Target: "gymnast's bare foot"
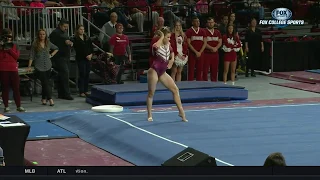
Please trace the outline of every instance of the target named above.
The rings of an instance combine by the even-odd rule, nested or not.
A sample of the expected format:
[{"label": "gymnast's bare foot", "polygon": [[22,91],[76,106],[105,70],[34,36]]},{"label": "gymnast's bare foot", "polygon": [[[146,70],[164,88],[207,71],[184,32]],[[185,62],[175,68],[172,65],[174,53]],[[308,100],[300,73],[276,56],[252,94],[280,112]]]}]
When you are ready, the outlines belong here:
[{"label": "gymnast's bare foot", "polygon": [[179,113],[179,117],[183,118],[182,119],[182,121],[187,122],[189,121],[187,120],[185,114],[183,113]]},{"label": "gymnast's bare foot", "polygon": [[148,121],[151,122],[153,121],[153,118],[152,117],[148,117]]}]

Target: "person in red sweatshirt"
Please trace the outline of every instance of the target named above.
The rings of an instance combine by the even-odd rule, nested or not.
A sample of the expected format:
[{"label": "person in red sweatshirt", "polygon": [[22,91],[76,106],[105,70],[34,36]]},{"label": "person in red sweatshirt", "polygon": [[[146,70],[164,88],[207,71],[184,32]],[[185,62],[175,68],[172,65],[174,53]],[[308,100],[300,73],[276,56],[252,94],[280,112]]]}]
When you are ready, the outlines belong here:
[{"label": "person in red sweatshirt", "polygon": [[8,105],[10,88],[12,88],[15,102],[17,109],[18,112],[25,112],[25,110],[21,105],[20,92],[19,88],[20,84],[20,80],[18,72],[18,65],[17,61],[20,55],[20,51],[18,50],[17,45],[13,44],[12,39],[12,31],[9,29],[3,29],[1,35],[2,37],[6,37],[5,41],[0,42],[1,47],[0,48],[0,80],[2,88],[2,99],[5,107],[4,111],[5,113],[10,112],[10,109]]},{"label": "person in red sweatshirt", "polygon": [[237,52],[239,52],[242,45],[239,37],[237,33],[237,32],[234,31],[234,26],[231,24],[230,23],[227,27],[227,34],[223,36],[222,42],[223,44],[222,48],[225,53],[224,56],[224,67],[223,80],[226,85],[228,72],[229,71],[229,67],[231,64],[231,77],[232,85],[236,84],[235,83],[235,76],[237,61]]},{"label": "person in red sweatshirt", "polygon": [[117,79],[116,80],[118,84],[122,84],[121,78],[124,71],[124,65],[127,63],[131,63],[131,52],[129,44],[130,43],[129,40],[128,36],[124,35],[123,32],[123,26],[121,23],[117,23],[116,26],[116,34],[112,35],[109,41],[110,47],[110,53],[112,53],[114,57],[115,61],[115,64],[119,66],[119,70],[117,75]]},{"label": "person in red sweatshirt", "polygon": [[192,27],[186,31],[187,41],[190,51],[188,61],[188,81],[194,81],[194,76],[195,66],[196,68],[196,80],[198,81],[202,81],[203,79],[202,74],[203,76],[203,63],[204,59],[203,52],[205,50],[207,42],[207,37],[206,33],[204,29],[200,28],[200,21],[198,17],[194,17],[192,21]]},{"label": "person in red sweatshirt", "polygon": [[211,81],[216,82],[217,80],[218,73],[219,57],[218,49],[221,47],[222,43],[222,37],[220,31],[214,28],[215,23],[214,18],[210,17],[207,20],[207,26],[206,30],[207,36],[207,45],[204,54],[204,60],[203,79],[204,81],[208,81],[208,73],[210,68],[210,71]]},{"label": "person in red sweatshirt", "polygon": [[184,66],[188,61],[188,46],[185,35],[183,31],[182,26],[180,21],[176,21],[178,22],[175,22],[175,27],[173,33],[171,34],[170,43],[173,50],[175,56],[175,60],[173,65],[171,69],[171,76],[174,81],[181,81],[182,77],[182,71]]}]

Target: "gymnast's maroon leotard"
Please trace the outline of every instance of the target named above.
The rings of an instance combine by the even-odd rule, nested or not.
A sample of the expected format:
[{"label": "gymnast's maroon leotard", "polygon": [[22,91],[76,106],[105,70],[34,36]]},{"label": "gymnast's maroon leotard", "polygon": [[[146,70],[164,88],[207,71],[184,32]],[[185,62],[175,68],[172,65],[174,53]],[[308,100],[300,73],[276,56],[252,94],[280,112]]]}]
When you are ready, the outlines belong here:
[{"label": "gymnast's maroon leotard", "polygon": [[159,77],[165,73],[167,69],[168,64],[171,57],[171,52],[172,54],[173,50],[169,43],[168,45],[157,47],[154,45],[152,45],[152,56],[154,56],[154,60],[151,66],[152,70],[153,69],[157,72],[158,76]]}]

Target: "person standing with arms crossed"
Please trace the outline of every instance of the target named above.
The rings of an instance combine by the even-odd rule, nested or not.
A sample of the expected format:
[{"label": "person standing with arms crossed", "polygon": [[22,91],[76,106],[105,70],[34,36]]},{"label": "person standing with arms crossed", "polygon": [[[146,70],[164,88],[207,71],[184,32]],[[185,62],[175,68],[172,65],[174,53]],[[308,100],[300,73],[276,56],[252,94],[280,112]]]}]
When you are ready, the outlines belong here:
[{"label": "person standing with arms crossed", "polygon": [[49,37],[51,42],[59,48],[59,52],[52,58],[54,65],[55,70],[58,72],[57,86],[58,92],[58,98],[63,99],[69,100],[73,100],[73,97],[71,97],[70,89],[69,84],[69,69],[70,63],[71,47],[73,46],[73,42],[70,39],[68,33],[69,22],[62,18],[57,28],[51,33]]},{"label": "person standing with arms crossed", "polygon": [[204,29],[200,28],[200,21],[198,17],[194,17],[192,23],[192,27],[186,31],[187,42],[190,50],[188,60],[188,81],[194,81],[194,76],[195,66],[196,68],[196,80],[198,81],[202,81],[203,79],[203,66],[204,60],[203,51],[205,50],[207,43],[207,38],[206,32]]},{"label": "person standing with arms crossed", "polygon": [[235,75],[237,63],[237,52],[239,52],[242,45],[240,39],[238,35],[234,30],[234,26],[231,24],[230,23],[227,27],[227,34],[223,36],[222,42],[223,44],[222,50],[223,49],[225,53],[224,56],[224,69],[223,80],[226,85],[227,81],[227,77],[230,65],[231,65],[231,77],[232,85],[236,84],[235,83]]},{"label": "person standing with arms crossed", "polygon": [[214,27],[215,23],[214,18],[210,17],[207,20],[207,26],[206,30],[207,38],[207,44],[204,55],[204,60],[203,79],[204,81],[208,81],[208,72],[210,67],[211,81],[215,82],[217,81],[218,71],[219,59],[219,55],[218,51],[222,44],[222,37],[219,31],[220,30],[214,29]]},{"label": "person standing with arms crossed", "polygon": [[121,78],[124,71],[124,66],[126,62],[130,63],[131,61],[131,52],[129,44],[129,40],[127,36],[123,34],[123,30],[124,28],[122,24],[120,23],[119,22],[116,26],[116,34],[112,36],[111,37],[109,41],[110,47],[110,53],[114,55],[113,56],[115,59],[115,64],[119,66],[119,70],[117,74],[116,80],[117,84],[122,84]]}]

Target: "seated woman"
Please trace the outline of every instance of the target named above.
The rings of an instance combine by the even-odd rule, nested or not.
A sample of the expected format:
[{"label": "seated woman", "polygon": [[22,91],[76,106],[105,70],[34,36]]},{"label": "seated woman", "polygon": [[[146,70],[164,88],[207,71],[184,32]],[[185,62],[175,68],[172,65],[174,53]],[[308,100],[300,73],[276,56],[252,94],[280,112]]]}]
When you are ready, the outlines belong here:
[{"label": "seated woman", "polygon": [[102,78],[105,84],[117,84],[116,78],[120,68],[120,66],[114,63],[113,54],[109,53],[104,53],[100,55],[99,55],[97,59],[98,60],[92,61],[92,70]]},{"label": "seated woman", "polygon": [[103,0],[101,4],[100,3],[100,7],[105,8],[104,10],[110,10],[109,13],[116,12],[118,16],[118,22],[119,22],[124,25],[124,27],[128,28],[132,28],[133,26],[130,24],[129,24],[128,20],[130,20],[130,18],[126,16],[126,15],[121,8],[117,8],[121,4],[118,1],[114,0]]}]

